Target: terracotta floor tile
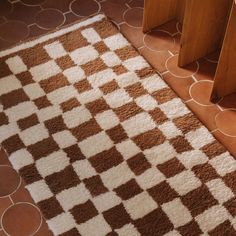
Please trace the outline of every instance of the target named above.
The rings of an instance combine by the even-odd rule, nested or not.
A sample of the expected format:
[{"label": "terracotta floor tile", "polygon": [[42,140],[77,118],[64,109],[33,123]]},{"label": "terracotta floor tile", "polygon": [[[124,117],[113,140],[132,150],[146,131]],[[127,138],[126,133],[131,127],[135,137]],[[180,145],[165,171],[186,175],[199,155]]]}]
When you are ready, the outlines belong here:
[{"label": "terracotta floor tile", "polygon": [[31,25],[29,28],[29,37],[34,37],[42,35],[47,33],[49,30],[43,29],[38,26],[35,24],[36,25]]},{"label": "terracotta floor tile", "polygon": [[[109,18],[113,20],[117,23],[120,24],[118,23],[124,22],[123,16],[124,12],[129,8],[123,3],[123,5],[120,1],[116,1],[106,0],[108,1],[101,2],[101,12],[104,12]],[[113,10],[116,9],[115,11]]]},{"label": "terracotta floor tile", "polygon": [[180,33],[176,33],[173,37],[174,37],[175,43],[174,48],[170,49],[170,52],[175,55],[178,54],[179,54],[180,49],[180,45],[181,35]]},{"label": "terracotta floor tile", "polygon": [[2,229],[1,231],[0,229],[0,236],[7,236]]},{"label": "terracotta floor tile", "polygon": [[42,219],[41,214],[38,209],[34,206],[28,203],[19,203],[9,207],[4,213],[2,217],[2,226],[5,232],[12,236],[22,236],[31,235],[38,231],[39,227],[40,229]]},{"label": "terracotta floor tile", "polygon": [[[4,197],[6,198],[0,198],[0,217],[1,219],[2,215],[7,208],[12,205],[12,203],[9,197]],[[1,223],[0,225],[1,227]]]},{"label": "terracotta floor tile", "polygon": [[194,82],[194,81],[191,77],[185,78],[179,78],[174,76],[169,73],[166,73],[162,75],[163,78],[169,86],[173,88],[173,90],[177,93],[179,97],[185,101],[187,101],[191,99],[190,95],[188,91],[190,87]]},{"label": "terracotta floor tile", "polygon": [[5,23],[4,22],[1,26],[0,24],[0,37],[5,40],[11,42],[18,42],[22,40],[27,38],[29,33],[27,26],[25,23],[18,21],[9,21]]},{"label": "terracotta floor tile", "polygon": [[230,136],[232,136],[236,138],[236,122],[235,124],[236,118],[236,110],[225,110],[223,111],[222,111],[217,115],[215,119],[217,128],[224,134]]},{"label": "terracotta floor tile", "polygon": [[125,23],[119,24],[120,30],[129,40],[136,48],[139,48],[143,46],[143,37],[144,35],[142,31],[142,28],[135,28],[130,26]]},{"label": "terracotta floor tile", "polygon": [[133,27],[142,27],[143,17],[143,8],[137,7],[133,8],[131,8],[124,12],[124,21],[129,25]]},{"label": "terracotta floor tile", "polygon": [[[131,0],[118,0],[120,1],[114,0],[105,0],[106,1],[109,1],[111,3],[120,5],[124,5],[130,1]],[[103,2],[105,1],[104,0],[103,0],[99,2]],[[138,0],[134,0],[136,1]],[[113,9],[112,11],[114,11]]]},{"label": "terracotta floor tile", "polygon": [[195,78],[198,80],[213,80],[214,78],[215,73],[217,65],[216,63],[213,63],[209,61],[204,58],[203,58],[198,61],[199,65],[199,69],[197,74],[195,74]]},{"label": "terracotta floor tile", "polygon": [[19,2],[17,2],[13,4],[13,9],[12,11],[6,18],[10,20],[16,20],[21,21],[27,24],[31,24],[35,22],[35,15],[41,10],[40,6],[28,6]]},{"label": "terracotta floor tile", "polygon": [[182,24],[179,22],[177,22],[176,27],[178,32],[181,33],[182,33]]},{"label": "terracotta floor tile", "polygon": [[80,17],[71,12],[69,12],[65,14],[64,13],[65,19],[64,25],[70,24],[80,19],[82,19],[82,17]]},{"label": "terracotta floor tile", "polygon": [[7,156],[3,150],[4,149],[0,149],[0,165],[9,165],[10,166],[11,165],[9,160]]},{"label": "terracotta floor tile", "polygon": [[58,10],[54,9],[45,9],[41,11],[36,15],[35,19],[38,26],[44,29],[53,29],[60,26],[64,24],[65,18],[63,14]]},{"label": "terracotta floor tile", "polygon": [[213,86],[213,81],[207,80],[201,80],[203,81],[199,81],[193,84],[189,90],[190,95],[193,100],[203,106],[216,106],[210,100],[212,90]]},{"label": "terracotta floor tile", "polygon": [[173,20],[169,22],[162,25],[156,28],[159,30],[167,31],[168,32],[173,35],[177,33],[178,33],[177,27],[177,23],[179,23],[175,20]]},{"label": "terracotta floor tile", "polygon": [[6,0],[1,0],[0,9],[0,16],[7,16],[12,10],[12,4],[8,3],[10,2]]},{"label": "terracotta floor tile", "polygon": [[74,0],[56,0],[58,1],[52,0],[46,0],[42,5],[43,8],[52,8],[60,10],[62,12],[67,12],[71,9],[69,9],[70,7],[70,3]]},{"label": "terracotta floor tile", "polygon": [[33,0],[35,1],[29,0],[22,0],[20,1],[28,5],[39,5],[46,1],[47,0]]},{"label": "terracotta floor tile", "polygon": [[70,6],[73,13],[79,16],[89,16],[95,14],[100,10],[100,6],[96,1],[92,0],[76,0],[72,2]]},{"label": "terracotta floor tile", "polygon": [[196,102],[192,100],[187,102],[186,103],[186,104],[196,115],[202,122],[210,131],[216,130],[215,117],[220,111],[220,109],[216,106],[202,106],[196,103]]},{"label": "terracotta floor tile", "polygon": [[183,67],[183,68],[178,67],[178,55],[175,55],[171,57],[166,61],[166,67],[169,72],[174,75],[174,76],[183,78],[184,77],[189,77],[196,74],[198,70],[199,67],[197,62],[194,62],[188,65]]},{"label": "terracotta floor tile", "polygon": [[0,50],[3,50],[12,46],[13,45],[15,44],[13,43],[8,41],[2,40],[0,37]]},{"label": "terracotta floor tile", "polygon": [[159,30],[153,30],[145,35],[144,38],[144,42],[146,46],[147,47],[151,50],[156,51],[165,51],[174,49],[175,45],[175,41],[171,34],[167,32]]},{"label": "terracotta floor tile", "polygon": [[21,182],[21,179],[17,172],[10,166],[4,165],[0,165],[0,197],[4,197],[9,195],[16,191],[18,188]]},{"label": "terracotta floor tile", "polygon": [[236,93],[229,95],[223,98],[219,103],[220,106],[224,109],[236,109]]},{"label": "terracotta floor tile", "polygon": [[34,236],[53,236],[53,233],[49,230],[48,226],[44,220],[40,228],[37,233],[34,234]]},{"label": "terracotta floor tile", "polygon": [[24,184],[23,181],[22,182],[19,188],[16,192],[11,195],[11,197],[14,203],[23,202],[27,202],[34,203],[34,202],[27,189],[26,189]]},{"label": "terracotta floor tile", "polygon": [[163,72],[167,71],[165,64],[167,59],[172,55],[167,51],[162,51],[158,52],[152,51],[145,47],[144,47],[139,50],[142,56],[143,55],[146,59],[159,73],[163,73]]},{"label": "terracotta floor tile", "polygon": [[218,62],[220,54],[220,50],[217,50],[217,51],[210,54],[205,57],[208,61],[210,61],[216,64]]},{"label": "terracotta floor tile", "polygon": [[214,132],[213,133],[213,134],[216,138],[217,139],[225,146],[234,157],[236,157],[236,138],[227,136],[222,133],[218,130]]},{"label": "terracotta floor tile", "polygon": [[144,5],[144,0],[128,0],[127,3],[130,7],[143,7]]}]

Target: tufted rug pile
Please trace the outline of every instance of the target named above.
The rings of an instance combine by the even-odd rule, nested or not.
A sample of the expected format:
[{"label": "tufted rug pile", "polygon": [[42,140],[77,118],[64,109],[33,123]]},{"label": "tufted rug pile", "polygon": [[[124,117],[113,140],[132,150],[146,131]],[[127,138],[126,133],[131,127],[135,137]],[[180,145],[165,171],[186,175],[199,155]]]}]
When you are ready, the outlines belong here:
[{"label": "tufted rug pile", "polygon": [[13,166],[22,176],[31,195],[41,210],[54,235],[67,236],[111,236],[115,235],[126,236],[159,236],[236,235],[236,197],[236,161],[187,108],[185,105],[104,15],[97,15],[76,24],[17,46],[8,50],[0,52],[0,143],[6,151]]}]

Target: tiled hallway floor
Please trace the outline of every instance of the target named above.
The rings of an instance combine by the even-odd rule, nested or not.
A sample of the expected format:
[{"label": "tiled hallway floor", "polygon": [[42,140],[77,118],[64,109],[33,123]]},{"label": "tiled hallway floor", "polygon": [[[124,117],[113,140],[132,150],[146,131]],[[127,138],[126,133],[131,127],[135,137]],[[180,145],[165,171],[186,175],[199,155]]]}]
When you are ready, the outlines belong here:
[{"label": "tiled hallway floor", "polygon": [[[141,26],[142,22],[143,0],[33,0],[1,0],[0,7],[0,50],[10,47],[29,38],[38,36],[60,27],[71,23],[77,20],[99,12],[105,12],[113,21],[121,31],[162,76],[165,81],[171,86],[187,105],[208,128],[216,137],[220,141],[225,145],[232,154],[236,157],[236,95],[232,95],[223,99],[216,104],[211,103],[209,99],[218,58],[217,52],[190,65],[183,69],[177,67],[177,62],[181,27],[177,22],[173,21],[146,34],[143,34]],[[24,184],[18,175],[12,168],[5,154],[2,150],[0,153],[0,215],[1,219],[0,230],[0,236],[8,235],[15,236],[26,236],[30,235],[45,236],[51,235],[44,220],[25,188]]]}]

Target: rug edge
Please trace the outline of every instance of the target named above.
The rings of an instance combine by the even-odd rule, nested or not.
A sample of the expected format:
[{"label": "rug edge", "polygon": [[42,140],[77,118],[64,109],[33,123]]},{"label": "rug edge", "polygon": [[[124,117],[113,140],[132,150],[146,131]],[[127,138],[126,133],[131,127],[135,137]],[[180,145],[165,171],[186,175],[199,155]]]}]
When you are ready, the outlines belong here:
[{"label": "rug edge", "polygon": [[2,51],[0,51],[0,58],[7,56],[13,53],[15,53],[19,51],[33,47],[38,44],[45,42],[49,40],[63,35],[69,33],[82,27],[87,26],[96,22],[98,22],[107,17],[105,15],[101,13],[86,19],[74,24],[66,26],[60,29],[53,32],[51,32],[45,35],[34,38],[33,39],[22,43],[11,48],[6,49]]}]

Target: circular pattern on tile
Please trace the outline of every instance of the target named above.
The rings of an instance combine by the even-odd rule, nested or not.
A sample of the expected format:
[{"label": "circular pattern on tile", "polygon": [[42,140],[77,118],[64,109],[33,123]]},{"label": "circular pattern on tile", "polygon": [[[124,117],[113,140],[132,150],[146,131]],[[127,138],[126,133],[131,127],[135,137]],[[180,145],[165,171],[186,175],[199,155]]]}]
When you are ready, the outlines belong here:
[{"label": "circular pattern on tile", "polygon": [[179,22],[176,23],[176,28],[179,33],[182,34],[182,24]]},{"label": "circular pattern on tile", "polygon": [[143,39],[146,47],[153,51],[164,51],[173,49],[175,45],[175,40],[171,35],[171,34],[165,31],[157,30],[153,30],[146,34],[145,35]]},{"label": "circular pattern on tile", "polygon": [[0,7],[0,16],[5,16],[9,14],[12,10],[12,5],[9,1],[5,0],[1,0]]},{"label": "circular pattern on tile", "polygon": [[6,165],[0,165],[0,197],[4,197],[9,195],[13,193],[19,188],[21,181],[21,179],[17,172],[11,167]]},{"label": "circular pattern on tile", "polygon": [[198,72],[199,66],[198,62],[194,62],[186,66],[184,66],[184,68],[179,67],[178,64],[178,54],[167,59],[166,63],[166,67],[169,72],[173,75],[180,78],[185,78],[189,77],[193,75]]},{"label": "circular pattern on tile", "polygon": [[64,15],[58,10],[54,9],[45,9],[41,11],[36,15],[36,24],[40,27],[44,29],[52,29],[60,26],[64,24],[65,19]]},{"label": "circular pattern on tile", "polygon": [[130,7],[143,7],[144,5],[144,1],[142,0],[129,0],[128,3]]},{"label": "circular pattern on tile", "polygon": [[137,7],[133,8],[129,8],[129,9],[125,11],[123,16],[124,20],[129,26],[134,27],[142,27],[143,15],[143,8]]},{"label": "circular pattern on tile", "polygon": [[5,210],[3,214],[1,219],[2,227],[5,233],[12,236],[21,236],[32,235],[36,233],[39,229],[41,227],[42,221],[42,217],[40,212],[38,208],[32,204],[27,202],[23,202],[21,203],[17,203],[14,205],[12,205]]},{"label": "circular pattern on tile", "polygon": [[[128,0],[118,0],[120,1],[114,0],[105,0],[109,2],[109,3],[116,4],[126,4]],[[99,0],[102,1],[104,0]],[[138,0],[134,0],[136,1]]]},{"label": "circular pattern on tile", "polygon": [[1,26],[0,24],[0,38],[2,38],[4,40],[11,42],[18,42],[28,37],[29,31],[27,26],[25,23],[18,21],[9,21],[5,23],[4,22]]},{"label": "circular pattern on tile", "polygon": [[71,2],[70,7],[71,11],[78,16],[84,17],[89,16],[95,14],[99,12],[101,7],[99,3],[97,1],[93,0],[75,0]]},{"label": "circular pattern on tile", "polygon": [[118,30],[120,31],[120,27],[118,23],[112,20],[111,21]]},{"label": "circular pattern on tile", "polygon": [[206,80],[202,80],[195,83],[190,87],[189,92],[191,97],[192,97],[194,101],[203,106],[208,106],[215,105],[210,102],[210,98],[212,90],[213,85],[213,81]]},{"label": "circular pattern on tile", "polygon": [[41,10],[40,6],[31,6],[20,3],[22,2],[18,2],[13,5],[13,10],[11,14],[7,17],[8,19],[17,20],[23,22],[27,25],[30,25],[35,23],[35,15]]},{"label": "circular pattern on tile", "polygon": [[217,114],[215,119],[217,128],[224,134],[228,136],[236,137],[236,128],[235,124],[236,116],[236,110],[234,109],[235,110],[231,109],[233,110],[225,110]]},{"label": "circular pattern on tile", "polygon": [[28,5],[33,5],[31,6],[35,5],[39,5],[45,2],[47,0],[33,0],[35,1],[29,0],[20,0],[23,4]]}]

